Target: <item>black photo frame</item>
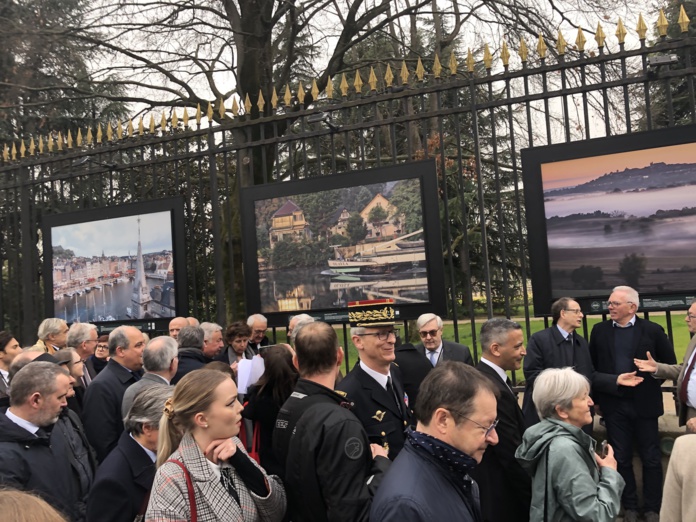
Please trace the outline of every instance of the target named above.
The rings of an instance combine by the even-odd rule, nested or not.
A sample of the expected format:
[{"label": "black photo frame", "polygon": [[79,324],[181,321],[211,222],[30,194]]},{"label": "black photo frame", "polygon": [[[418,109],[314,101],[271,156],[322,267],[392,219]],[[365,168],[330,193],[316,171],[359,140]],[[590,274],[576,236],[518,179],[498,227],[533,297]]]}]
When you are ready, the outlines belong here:
[{"label": "black photo frame", "polygon": [[[42,217],[42,227],[44,261],[45,316],[64,318],[69,324],[77,320],[97,324],[102,332],[122,324],[132,325],[145,330],[166,330],[171,317],[187,315],[187,283],[184,226],[184,202],[182,197],[177,197],[57,214],[47,214]],[[147,280],[156,281],[151,290],[148,282],[146,292],[150,300],[140,308],[132,303],[128,306],[126,295],[134,289],[137,270],[139,237],[133,238],[133,247],[126,256],[123,252],[114,253],[116,248],[108,242],[109,233],[112,229],[120,236],[132,229],[134,219],[143,229],[156,223],[166,229],[157,228],[155,245],[171,245],[171,252],[164,248],[160,254],[142,251],[142,259],[157,267],[154,272],[143,271]],[[84,231],[91,232],[93,236],[103,236],[104,244],[98,244],[92,239],[87,246],[75,239],[73,247],[89,253],[89,256],[64,254],[61,260],[54,252],[56,236],[76,238]],[[54,265],[61,276],[60,281],[54,281]],[[55,245],[69,251],[71,245]],[[127,315],[120,315],[125,307]],[[153,237],[149,228],[146,235]]]},{"label": "black photo frame", "polygon": [[696,209],[696,124],[522,150],[522,161],[534,308],[535,316],[547,315],[554,300],[564,296],[575,297],[585,313],[603,313],[607,311],[606,302],[613,287],[621,285],[633,286],[640,292],[642,310],[659,310],[686,309],[696,294],[696,260],[696,240]]},{"label": "black photo frame", "polygon": [[[242,237],[247,313],[261,313],[267,317],[270,326],[286,326],[289,316],[305,312],[326,322],[347,322],[347,302],[362,299],[378,299],[394,297],[398,320],[415,318],[426,312],[445,314],[445,293],[436,168],[433,160],[422,161],[307,179],[249,187],[241,190]],[[339,221],[345,224],[347,215],[361,212],[360,208],[339,208],[331,205],[332,198],[344,199],[356,191],[362,193],[380,185],[395,191],[399,186],[413,195],[419,194],[419,203],[408,217],[403,214],[392,214],[383,225],[373,225],[363,244],[339,245]],[[277,249],[281,242],[288,248],[288,241],[296,248],[302,242],[314,251],[328,252],[326,248],[332,249],[332,256],[313,258],[314,265],[295,268],[279,268],[271,262],[285,263]],[[293,200],[304,201],[311,196],[316,197],[314,209],[320,204],[329,205],[323,214],[313,211],[325,225],[313,229]],[[423,216],[421,233],[402,233],[416,227],[418,211]],[[383,203],[378,200],[379,193],[363,209]],[[386,249],[394,249],[397,255],[386,257]],[[405,253],[410,247],[414,253],[411,258]],[[354,255],[346,257],[341,253],[354,251]],[[261,248],[268,256],[268,260],[260,255]],[[361,262],[371,265],[354,268]],[[337,266],[343,258],[344,266]]]}]

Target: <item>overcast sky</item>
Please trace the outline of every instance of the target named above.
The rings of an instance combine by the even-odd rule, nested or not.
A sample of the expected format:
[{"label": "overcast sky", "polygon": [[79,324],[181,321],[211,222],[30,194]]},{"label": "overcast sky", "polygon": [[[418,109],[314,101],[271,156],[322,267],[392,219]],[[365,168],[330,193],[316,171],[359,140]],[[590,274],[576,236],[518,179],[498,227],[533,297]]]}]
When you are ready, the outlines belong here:
[{"label": "overcast sky", "polygon": [[136,255],[137,251],[138,233],[137,217],[141,218],[140,227],[143,253],[172,249],[171,224],[170,211],[103,220],[52,228],[52,247],[61,246],[66,249],[73,250],[76,256],[89,257],[101,255],[103,251],[106,256],[113,256]]}]

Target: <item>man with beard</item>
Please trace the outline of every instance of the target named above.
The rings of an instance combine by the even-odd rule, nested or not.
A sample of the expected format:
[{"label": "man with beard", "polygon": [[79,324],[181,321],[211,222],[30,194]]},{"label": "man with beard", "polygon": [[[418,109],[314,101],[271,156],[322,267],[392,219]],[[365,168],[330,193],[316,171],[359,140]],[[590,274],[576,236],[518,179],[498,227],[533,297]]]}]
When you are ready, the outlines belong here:
[{"label": "man with beard", "polygon": [[58,420],[62,409],[67,405],[67,397],[70,387],[68,372],[59,366],[49,362],[34,362],[21,369],[13,376],[10,393],[10,407],[0,414],[0,482],[3,486],[37,493],[50,504],[73,520],[81,518],[75,510],[81,499],[73,481],[70,461],[66,449],[51,443],[50,431]]}]

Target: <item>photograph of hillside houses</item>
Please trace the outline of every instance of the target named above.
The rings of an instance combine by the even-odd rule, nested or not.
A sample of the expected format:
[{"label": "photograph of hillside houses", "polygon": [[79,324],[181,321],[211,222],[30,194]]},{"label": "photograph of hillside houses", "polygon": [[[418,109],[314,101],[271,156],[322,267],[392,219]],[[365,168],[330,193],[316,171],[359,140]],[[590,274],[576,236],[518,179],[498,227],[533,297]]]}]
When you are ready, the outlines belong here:
[{"label": "photograph of hillside houses", "polygon": [[258,260],[260,272],[263,312],[290,311],[342,307],[349,300],[389,297],[402,302],[427,302],[427,272],[423,226],[420,179],[394,181],[257,201],[255,207],[257,230]]}]

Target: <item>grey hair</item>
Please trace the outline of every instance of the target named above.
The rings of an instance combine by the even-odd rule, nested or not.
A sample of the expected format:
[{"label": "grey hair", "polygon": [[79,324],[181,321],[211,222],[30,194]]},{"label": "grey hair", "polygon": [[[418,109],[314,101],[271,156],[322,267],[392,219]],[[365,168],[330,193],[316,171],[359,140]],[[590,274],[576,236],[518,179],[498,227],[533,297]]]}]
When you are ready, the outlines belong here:
[{"label": "grey hair", "polygon": [[162,416],[164,407],[166,400],[172,396],[174,388],[170,386],[155,384],[155,385],[142,389],[135,397],[131,407],[127,413],[123,420],[125,430],[134,435],[138,435],[143,434],[143,425],[150,425],[154,427],[158,427]]},{"label": "grey hair", "polygon": [[507,340],[510,332],[516,330],[521,330],[522,328],[520,324],[507,318],[493,318],[484,323],[481,329],[480,335],[482,350],[487,353],[493,343],[504,344]]},{"label": "grey hair", "polygon": [[58,375],[62,375],[69,376],[68,371],[62,367],[52,362],[32,362],[19,370],[12,378],[9,396],[10,396],[10,406],[20,406],[26,403],[31,395],[38,392],[43,396],[48,396],[56,391],[56,379]]},{"label": "grey hair", "polygon": [[636,306],[636,310],[639,306],[639,294],[636,290],[629,286],[621,285],[622,286],[617,286],[613,288],[612,292],[621,292],[626,294],[628,300]]},{"label": "grey hair", "polygon": [[420,316],[417,320],[416,325],[418,330],[419,330],[428,323],[432,321],[432,320],[436,320],[436,322],[438,329],[443,327],[443,322],[441,318],[435,314],[431,313],[427,313]]},{"label": "grey hair", "polygon": [[43,340],[47,339],[49,335],[54,335],[60,333],[61,329],[67,324],[63,319],[57,318],[47,318],[42,321],[38,329],[37,335],[39,339]]},{"label": "grey hair", "polygon": [[109,350],[109,355],[112,357],[116,355],[116,351],[119,346],[125,349],[128,349],[130,345],[130,342],[126,334],[127,329],[132,327],[123,325],[116,328],[109,334],[108,342]]},{"label": "grey hair", "polygon": [[534,382],[534,388],[532,394],[532,399],[540,419],[553,418],[558,418],[556,407],[558,406],[565,410],[571,410],[573,400],[590,392],[590,384],[586,377],[576,372],[570,367],[564,368],[550,368],[541,372]]},{"label": "grey hair", "polygon": [[307,314],[301,314],[297,316],[296,315],[297,321],[294,327],[291,336],[290,342],[294,345],[297,334],[303,327],[316,321],[315,319]]},{"label": "grey hair", "polygon": [[253,327],[254,322],[259,321],[264,323],[268,322],[266,317],[260,314],[254,314],[250,316],[249,316],[247,320],[247,324],[248,326]]},{"label": "grey hair", "polygon": [[350,330],[350,337],[363,335],[366,331],[366,327],[351,327]]},{"label": "grey hair", "polygon": [[185,326],[180,331],[177,339],[179,348],[190,347],[202,349],[204,344],[204,332],[201,327],[193,326]]},{"label": "grey hair", "polygon": [[176,356],[178,351],[178,344],[176,340],[168,336],[160,336],[149,341],[143,352],[143,367],[148,372],[159,372],[168,370],[172,361]]},{"label": "grey hair", "polygon": [[67,346],[76,347],[86,341],[90,340],[90,331],[97,331],[97,326],[89,323],[73,323],[69,329],[67,337]]},{"label": "grey hair", "polygon": [[204,322],[200,324],[200,328],[204,331],[204,340],[209,341],[211,337],[214,333],[218,331],[222,331],[222,327],[218,324],[210,322]]}]

